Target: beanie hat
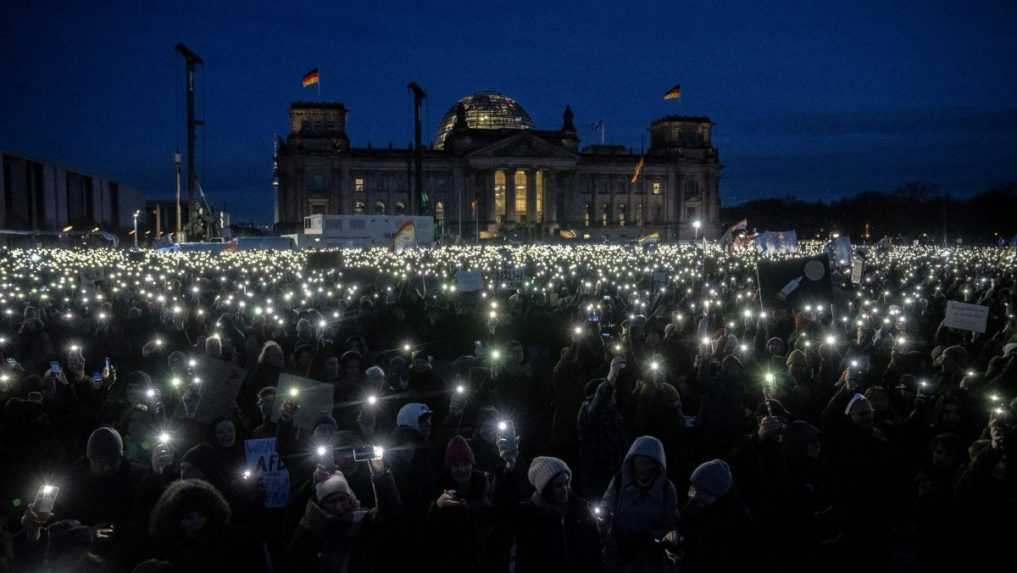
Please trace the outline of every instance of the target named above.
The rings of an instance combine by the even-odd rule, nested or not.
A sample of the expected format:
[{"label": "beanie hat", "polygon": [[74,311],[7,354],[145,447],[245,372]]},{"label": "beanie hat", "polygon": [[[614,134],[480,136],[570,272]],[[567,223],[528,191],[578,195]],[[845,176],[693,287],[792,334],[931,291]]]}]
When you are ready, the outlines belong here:
[{"label": "beanie hat", "polygon": [[405,405],[398,411],[396,425],[409,427],[419,432],[420,430],[420,418],[427,414],[431,414],[431,411],[426,404],[413,402]]},{"label": "beanie hat", "polygon": [[377,366],[372,366],[366,370],[365,375],[366,379],[370,382],[380,381],[384,381],[386,379],[386,375],[383,369]]},{"label": "beanie hat", "polygon": [[336,472],[327,479],[315,486],[315,493],[317,501],[320,502],[330,495],[338,493],[345,493],[352,496],[352,491],[348,482],[341,472]]},{"label": "beanie hat", "polygon": [[553,457],[538,456],[532,460],[528,472],[528,478],[530,483],[535,488],[538,495],[543,493],[543,491],[547,485],[560,474],[564,472],[571,476],[572,473],[569,467],[563,460]]},{"label": "beanie hat", "polygon": [[113,428],[106,426],[102,426],[93,431],[88,439],[86,449],[86,456],[89,460],[104,459],[120,459],[123,455],[123,440],[118,431]]},{"label": "beanie hat", "polygon": [[277,388],[273,386],[266,386],[258,391],[257,395],[258,399],[265,400],[270,398],[274,398],[277,394]]},{"label": "beanie hat", "polygon": [[341,355],[340,359],[340,363],[344,365],[349,361],[353,360],[362,361],[362,355],[358,351],[352,350],[348,350]]},{"label": "beanie hat", "polygon": [[460,435],[457,435],[449,440],[444,457],[444,466],[446,469],[457,463],[469,463],[474,466],[476,464],[474,454],[467,440]]},{"label": "beanie hat", "polygon": [[722,460],[718,459],[713,459],[698,466],[692,473],[690,480],[695,489],[703,492],[718,498],[727,494],[731,489],[733,485],[733,478],[728,464]]}]

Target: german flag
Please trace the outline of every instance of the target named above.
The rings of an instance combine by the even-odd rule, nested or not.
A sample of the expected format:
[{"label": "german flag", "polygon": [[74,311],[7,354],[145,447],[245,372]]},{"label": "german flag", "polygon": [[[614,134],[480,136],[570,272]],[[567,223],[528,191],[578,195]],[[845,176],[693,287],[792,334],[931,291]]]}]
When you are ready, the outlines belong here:
[{"label": "german flag", "polygon": [[303,76],[302,83],[302,87],[307,87],[319,83],[320,79],[320,74],[318,68],[314,68]]},{"label": "german flag", "polygon": [[680,84],[676,84],[675,86],[665,92],[663,99],[667,100],[674,99],[680,99],[681,95],[681,88]]},{"label": "german flag", "polygon": [[632,176],[630,180],[631,185],[637,182],[643,168],[645,164],[645,155],[640,157],[639,161],[636,165]]}]

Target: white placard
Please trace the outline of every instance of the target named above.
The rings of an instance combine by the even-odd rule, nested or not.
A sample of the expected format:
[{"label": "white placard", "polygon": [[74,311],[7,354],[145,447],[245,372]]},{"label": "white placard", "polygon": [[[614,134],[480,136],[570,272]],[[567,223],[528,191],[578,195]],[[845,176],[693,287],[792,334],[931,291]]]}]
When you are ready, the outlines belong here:
[{"label": "white placard", "polygon": [[979,305],[950,300],[947,303],[944,325],[951,328],[981,333],[985,333],[987,325],[989,310],[988,306]]}]

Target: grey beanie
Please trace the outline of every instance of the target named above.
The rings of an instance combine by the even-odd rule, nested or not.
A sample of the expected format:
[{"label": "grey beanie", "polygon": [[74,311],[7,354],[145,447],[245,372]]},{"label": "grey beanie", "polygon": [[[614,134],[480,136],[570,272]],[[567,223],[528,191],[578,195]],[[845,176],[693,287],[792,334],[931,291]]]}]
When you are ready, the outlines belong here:
[{"label": "grey beanie", "polygon": [[116,429],[106,426],[101,426],[91,433],[87,442],[86,455],[89,460],[103,459],[101,460],[120,459],[123,455],[123,441],[121,436]]},{"label": "grey beanie", "polygon": [[701,491],[717,498],[724,496],[730,491],[733,485],[733,478],[728,464],[722,460],[718,459],[713,459],[698,466],[693,472],[691,476],[690,481],[697,491]]}]

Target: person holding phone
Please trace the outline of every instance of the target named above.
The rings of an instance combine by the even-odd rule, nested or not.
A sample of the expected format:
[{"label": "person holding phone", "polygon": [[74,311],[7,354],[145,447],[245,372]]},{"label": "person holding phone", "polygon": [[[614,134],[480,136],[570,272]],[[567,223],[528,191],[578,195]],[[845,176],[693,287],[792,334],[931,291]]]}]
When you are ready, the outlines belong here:
[{"label": "person holding phone", "polygon": [[[429,563],[438,570],[449,571],[471,571],[480,569],[485,556],[483,535],[491,524],[492,515],[488,489],[488,475],[475,468],[475,459],[473,451],[466,439],[458,435],[450,439],[445,450],[443,469],[438,479],[438,488],[441,493],[431,505],[427,515],[426,539],[425,546],[430,550]],[[447,543],[451,539],[460,540],[456,543]]]}]

